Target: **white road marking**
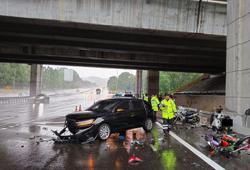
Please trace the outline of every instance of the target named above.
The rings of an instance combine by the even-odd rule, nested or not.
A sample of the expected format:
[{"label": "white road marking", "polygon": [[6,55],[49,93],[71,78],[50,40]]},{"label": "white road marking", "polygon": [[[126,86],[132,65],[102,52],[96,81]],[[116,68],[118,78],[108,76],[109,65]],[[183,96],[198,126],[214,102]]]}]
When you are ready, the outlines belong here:
[{"label": "white road marking", "polygon": [[8,128],[0,128],[0,130],[4,130]]},{"label": "white road marking", "polygon": [[155,153],[157,150],[151,143],[150,146]]},{"label": "white road marking", "polygon": [[41,125],[45,125],[50,124],[48,125],[59,124],[64,124],[66,122],[63,121],[61,122],[33,122],[36,124]]},{"label": "white road marking", "polygon": [[0,121],[9,120],[9,119],[13,119],[15,117],[6,117],[8,118],[4,118],[0,119]]},{"label": "white road marking", "polygon": [[[181,138],[174,133],[175,132],[170,131],[169,134],[170,135],[183,145],[188,149],[199,157],[208,164],[212,167],[217,170],[225,170],[225,168],[224,168],[218,164],[202,153],[189,144]],[[155,123],[161,128],[163,128],[163,126],[158,122]]]},{"label": "white road marking", "polygon": [[159,126],[159,127],[163,129],[162,123],[161,125],[159,122],[157,122],[155,123]]}]

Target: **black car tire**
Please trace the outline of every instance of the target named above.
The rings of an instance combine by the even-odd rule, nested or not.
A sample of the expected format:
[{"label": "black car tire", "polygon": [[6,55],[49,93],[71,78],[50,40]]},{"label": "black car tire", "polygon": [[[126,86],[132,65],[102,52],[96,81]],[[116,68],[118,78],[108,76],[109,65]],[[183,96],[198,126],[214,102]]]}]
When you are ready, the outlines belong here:
[{"label": "black car tire", "polygon": [[153,127],[153,123],[152,119],[148,118],[147,118],[144,123],[143,129],[147,132],[151,131]]},{"label": "black car tire", "polygon": [[111,133],[111,129],[109,125],[106,123],[104,123],[100,125],[98,129],[98,135],[99,139],[105,141],[103,140],[107,140]]}]

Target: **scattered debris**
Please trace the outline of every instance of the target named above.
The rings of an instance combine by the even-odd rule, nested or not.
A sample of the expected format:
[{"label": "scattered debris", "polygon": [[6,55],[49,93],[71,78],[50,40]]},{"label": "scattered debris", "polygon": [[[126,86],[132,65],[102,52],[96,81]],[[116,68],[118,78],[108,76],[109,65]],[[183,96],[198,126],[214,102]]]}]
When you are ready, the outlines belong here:
[{"label": "scattered debris", "polygon": [[200,167],[201,165],[195,162],[193,162],[192,165],[196,167]]},{"label": "scattered debris", "polygon": [[87,141],[80,143],[83,144],[89,143],[94,141],[95,141],[95,140],[97,137],[99,135],[96,135],[96,137],[91,137],[86,140]]},{"label": "scattered debris", "polygon": [[36,136],[31,137],[28,139],[32,139],[31,140],[36,138]]},{"label": "scattered debris", "polygon": [[142,160],[142,159],[134,155],[131,155],[128,160],[128,163],[131,165],[137,165],[144,160]]},{"label": "scattered debris", "polygon": [[131,143],[131,145],[138,145],[143,146],[144,144],[144,142],[142,141],[137,140],[133,140]]},{"label": "scattered debris", "polygon": [[119,139],[120,140],[125,140],[125,136],[121,136],[120,134]]},{"label": "scattered debris", "polygon": [[106,151],[110,149],[110,145],[107,144],[105,150]]}]

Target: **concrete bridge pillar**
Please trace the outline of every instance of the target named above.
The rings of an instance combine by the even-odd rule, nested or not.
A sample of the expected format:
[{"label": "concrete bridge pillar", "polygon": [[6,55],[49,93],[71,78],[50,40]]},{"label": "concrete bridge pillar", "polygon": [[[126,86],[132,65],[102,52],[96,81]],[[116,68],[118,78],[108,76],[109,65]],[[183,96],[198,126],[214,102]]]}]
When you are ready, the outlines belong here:
[{"label": "concrete bridge pillar", "polygon": [[228,25],[227,26],[228,30],[227,41],[227,54],[226,77],[226,107],[230,110],[239,114],[244,114],[246,109],[250,108],[250,59],[249,55],[250,51],[250,20],[247,18],[250,18],[250,5],[249,1],[241,1],[230,0],[228,3],[228,16],[227,21]]},{"label": "concrete bridge pillar", "polygon": [[227,8],[227,28],[228,32],[227,39],[227,47],[226,80],[226,108],[234,113],[236,117],[234,123],[237,129],[244,134],[244,128],[240,129],[241,125],[248,127],[245,131],[250,134],[249,127],[250,129],[250,119],[244,115],[246,109],[250,108],[250,59],[249,55],[250,51],[250,5],[250,1],[243,1],[229,0]]},{"label": "concrete bridge pillar", "polygon": [[42,65],[34,64],[32,64],[31,67],[30,82],[30,96],[35,96],[41,93],[41,85],[42,69]]},{"label": "concrete bridge pillar", "polygon": [[138,97],[141,97],[142,93],[141,95],[142,91],[142,70],[137,70],[136,73],[136,95],[137,93]]},{"label": "concrete bridge pillar", "polygon": [[149,95],[150,97],[153,94],[158,94],[159,92],[159,71],[148,71],[147,78],[148,85],[147,92]]}]

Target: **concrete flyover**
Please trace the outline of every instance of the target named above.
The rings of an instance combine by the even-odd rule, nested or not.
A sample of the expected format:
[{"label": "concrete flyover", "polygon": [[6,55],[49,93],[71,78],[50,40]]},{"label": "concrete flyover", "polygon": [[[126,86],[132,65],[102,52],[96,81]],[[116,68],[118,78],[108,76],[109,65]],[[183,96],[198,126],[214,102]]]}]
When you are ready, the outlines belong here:
[{"label": "concrete flyover", "polygon": [[120,1],[112,0],[80,0],[76,1],[56,0],[43,0],[39,1],[33,0],[15,0],[11,1],[7,0],[0,0],[0,62],[17,62],[47,64],[56,64],[90,66],[143,69],[152,70],[162,70],[196,72],[225,72],[226,44],[226,3],[215,3],[211,0],[207,1],[198,0],[137,0],[139,1],[127,0]]},{"label": "concrete flyover", "polygon": [[105,67],[127,68],[153,70],[162,70],[217,73],[225,71],[226,47],[226,37],[222,35],[214,35],[193,33],[189,33],[132,28],[119,27],[67,22],[54,21],[48,20],[22,18],[1,16],[0,21],[0,62],[21,62],[26,63],[49,64],[75,65]]},{"label": "concrete flyover", "polygon": [[226,18],[227,6],[224,0],[118,0],[41,0],[0,0],[0,15],[18,17],[38,19],[43,19],[84,23],[103,25],[120,26],[122,27],[172,31],[200,33],[218,35],[226,35]]}]

